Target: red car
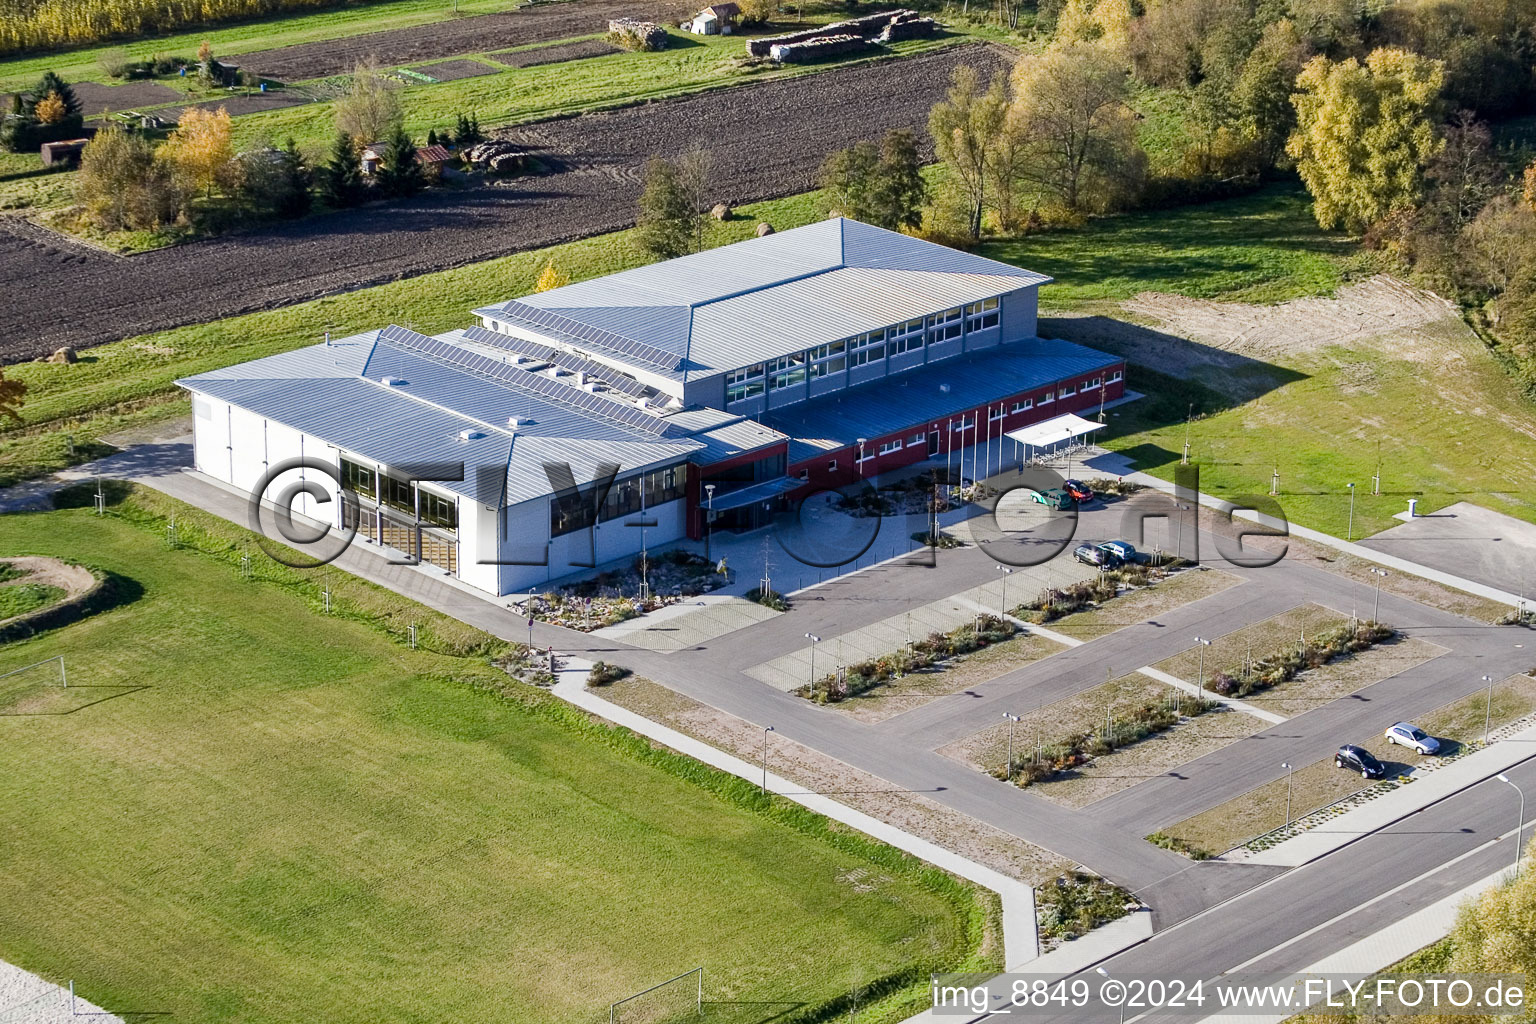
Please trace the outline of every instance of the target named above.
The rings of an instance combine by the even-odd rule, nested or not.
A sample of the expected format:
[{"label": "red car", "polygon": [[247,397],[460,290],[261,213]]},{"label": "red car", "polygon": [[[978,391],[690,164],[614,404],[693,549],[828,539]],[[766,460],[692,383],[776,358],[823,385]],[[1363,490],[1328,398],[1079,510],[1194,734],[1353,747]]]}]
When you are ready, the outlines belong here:
[{"label": "red car", "polygon": [[1064,482],[1063,488],[1072,498],[1080,504],[1091,500],[1094,496],[1093,490],[1080,481],[1071,479]]}]

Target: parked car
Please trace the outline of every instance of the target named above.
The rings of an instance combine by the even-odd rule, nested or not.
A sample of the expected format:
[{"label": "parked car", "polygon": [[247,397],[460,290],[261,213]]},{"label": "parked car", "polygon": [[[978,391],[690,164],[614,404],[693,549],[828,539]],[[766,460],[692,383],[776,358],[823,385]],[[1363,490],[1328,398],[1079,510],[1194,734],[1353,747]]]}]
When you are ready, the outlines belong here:
[{"label": "parked car", "polygon": [[1440,751],[1440,742],[1415,725],[1407,722],[1398,722],[1385,730],[1385,737],[1389,743],[1414,748],[1420,755],[1434,755]]},{"label": "parked car", "polygon": [[1385,777],[1386,767],[1368,751],[1361,747],[1349,744],[1340,747],[1335,756],[1336,767],[1359,772],[1362,777],[1369,779]]},{"label": "parked car", "polygon": [[1120,564],[1120,559],[1103,546],[1090,543],[1082,543],[1074,551],[1074,558],[1081,562],[1103,568],[1114,568]]},{"label": "parked car", "polygon": [[1121,540],[1115,540],[1101,544],[1100,547],[1112,553],[1123,562],[1133,562],[1136,558],[1136,549],[1128,542]]},{"label": "parked car", "polygon": [[1083,503],[1092,500],[1094,496],[1092,489],[1082,482],[1074,479],[1067,479],[1062,487],[1076,502]]},{"label": "parked car", "polygon": [[1059,488],[1051,488],[1042,491],[1036,490],[1030,492],[1033,500],[1038,503],[1057,510],[1068,510],[1074,506],[1074,498],[1066,491]]}]

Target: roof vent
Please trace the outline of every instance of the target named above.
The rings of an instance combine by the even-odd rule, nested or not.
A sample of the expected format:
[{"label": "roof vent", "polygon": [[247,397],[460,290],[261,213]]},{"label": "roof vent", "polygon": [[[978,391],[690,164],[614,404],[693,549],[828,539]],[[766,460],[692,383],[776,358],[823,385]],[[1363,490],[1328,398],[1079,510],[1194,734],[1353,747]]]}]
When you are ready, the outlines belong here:
[{"label": "roof vent", "polygon": [[385,376],[380,378],[380,382],[383,386],[390,387],[401,386],[406,382],[402,379],[390,376]]},{"label": "roof vent", "polygon": [[951,387],[948,383],[944,383],[939,385],[941,393],[947,394],[951,392]]},{"label": "roof vent", "polygon": [[530,418],[524,417],[513,416],[508,418],[507,422],[508,426],[515,429],[521,426],[531,425],[534,421]]},{"label": "roof vent", "polygon": [[483,438],[485,434],[479,430],[471,429],[466,429],[457,434],[460,441],[470,441]]},{"label": "roof vent", "polygon": [[595,381],[587,381],[581,385],[584,391],[595,393],[599,390],[599,382]]},{"label": "roof vent", "polygon": [[649,410],[650,404],[650,399],[643,397],[636,398],[634,403],[637,408],[644,410]]}]

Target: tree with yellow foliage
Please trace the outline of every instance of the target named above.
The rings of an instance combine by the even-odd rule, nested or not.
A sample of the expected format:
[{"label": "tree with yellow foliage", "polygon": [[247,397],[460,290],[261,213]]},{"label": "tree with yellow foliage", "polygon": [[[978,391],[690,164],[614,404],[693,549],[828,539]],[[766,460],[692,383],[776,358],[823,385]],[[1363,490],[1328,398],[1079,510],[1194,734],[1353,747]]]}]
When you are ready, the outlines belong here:
[{"label": "tree with yellow foliage", "polygon": [[68,115],[68,110],[64,100],[57,92],[51,92],[37,102],[34,108],[34,113],[38,121],[42,124],[51,126],[62,123]]},{"label": "tree with yellow foliage", "polygon": [[183,113],[178,126],[159,151],[159,155],[172,169],[174,176],[188,192],[201,191],[210,197],[222,173],[233,157],[230,116],[224,106],[215,111],[190,108]]},{"label": "tree with yellow foliage", "polygon": [[1443,63],[1402,49],[1380,48],[1370,54],[1363,65],[1354,57],[1335,62],[1320,56],[1306,63],[1296,81],[1297,92],[1291,97],[1297,112],[1297,126],[1287,143],[1286,152],[1297,161],[1297,169],[1312,196],[1316,221],[1325,229],[1341,225],[1358,232],[1393,212],[1414,208],[1422,192],[1425,168],[1445,144],[1436,130]]},{"label": "tree with yellow foliage", "polygon": [[553,261],[549,261],[544,267],[538,277],[534,286],[534,291],[540,293],[566,286],[571,282],[569,274],[557,268]]}]

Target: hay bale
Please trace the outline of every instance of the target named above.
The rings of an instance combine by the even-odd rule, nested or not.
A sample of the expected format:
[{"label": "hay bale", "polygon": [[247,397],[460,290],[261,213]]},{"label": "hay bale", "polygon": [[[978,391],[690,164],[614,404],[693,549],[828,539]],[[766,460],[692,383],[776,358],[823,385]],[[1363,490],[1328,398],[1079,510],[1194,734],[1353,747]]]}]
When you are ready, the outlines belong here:
[{"label": "hay bale", "polygon": [[727,204],[722,202],[715,205],[711,210],[711,216],[718,221],[726,221],[730,219],[732,215],[732,208]]},{"label": "hay bale", "polygon": [[757,237],[763,237],[775,233],[775,230],[769,223],[763,222],[757,225],[755,233]]},{"label": "hay bale", "polygon": [[56,350],[47,358],[47,362],[59,364],[73,364],[78,362],[78,356],[76,350],[70,346],[63,346]]}]

